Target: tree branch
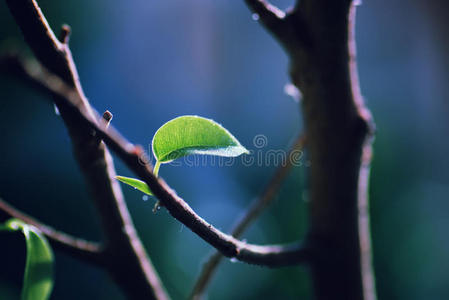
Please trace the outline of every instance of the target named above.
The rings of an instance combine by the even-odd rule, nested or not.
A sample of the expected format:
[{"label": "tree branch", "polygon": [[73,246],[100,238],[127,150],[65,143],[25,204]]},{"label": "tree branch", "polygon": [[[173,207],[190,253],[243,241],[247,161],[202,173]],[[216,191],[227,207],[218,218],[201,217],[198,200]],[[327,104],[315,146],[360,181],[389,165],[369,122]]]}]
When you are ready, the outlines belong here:
[{"label": "tree branch", "polygon": [[281,186],[281,185],[289,173],[293,165],[293,161],[291,158],[292,154],[302,150],[306,141],[305,135],[302,135],[297,138],[287,155],[286,164],[282,165],[278,168],[270,181],[267,185],[260,198],[255,201],[241,219],[237,222],[232,230],[232,235],[236,237],[240,237],[253,221],[258,218],[262,211],[269,205]]},{"label": "tree branch", "polygon": [[352,0],[297,0],[294,8],[285,18],[285,31],[281,34],[266,27],[281,44],[289,56],[289,70],[292,83],[301,90],[302,98],[301,102],[309,156],[311,164],[309,170],[309,206],[310,226],[306,242],[313,246],[314,254],[310,267],[316,299],[362,299],[369,300],[375,298],[374,280],[371,263],[369,236],[368,188],[369,156],[365,153],[370,153],[373,133],[373,122],[361,96],[357,75],[354,34],[355,8]]},{"label": "tree branch", "polygon": [[83,261],[96,265],[102,266],[104,262],[102,259],[102,251],[101,246],[97,243],[91,242],[78,238],[73,237],[63,232],[58,231],[47,225],[40,222],[17,209],[5,202],[4,200],[0,199],[0,219],[14,218],[22,220],[26,223],[34,226],[40,230],[48,239],[51,244],[54,248]]},{"label": "tree branch", "polygon": [[304,263],[308,261],[310,256],[310,250],[307,245],[293,244],[284,246],[274,245],[261,246],[248,244],[222,232],[207,222],[194,212],[192,208],[169,187],[164,180],[155,176],[152,172],[151,164],[143,164],[142,161],[148,161],[144,156],[144,152],[140,146],[136,146],[126,140],[110,125],[107,129],[105,124],[99,124],[95,118],[81,110],[77,105],[79,95],[57,77],[38,65],[20,62],[17,58],[11,58],[0,60],[0,67],[6,67],[9,71],[21,77],[34,86],[53,96],[54,103],[59,106],[64,105],[72,116],[79,120],[79,124],[94,130],[96,136],[102,139],[122,160],[137,176],[147,183],[151,190],[173,217],[178,220],[225,256],[234,258],[247,263],[275,267]]},{"label": "tree branch", "polygon": [[[305,136],[301,135],[297,139],[289,151],[287,157],[286,164],[282,164],[276,171],[272,178],[259,198],[254,201],[241,219],[238,220],[231,231],[231,235],[236,238],[239,238],[250,225],[250,224],[256,220],[264,209],[269,205],[281,186],[282,182],[283,182],[293,166],[291,156],[296,152],[302,150],[305,142]],[[212,278],[215,271],[223,258],[220,252],[215,252],[203,266],[202,270],[195,284],[190,297],[192,299],[201,299],[202,295],[206,289]]]},{"label": "tree branch", "polygon": [[66,45],[58,41],[38,5],[36,1],[32,0],[5,0],[8,6],[12,15],[19,26],[24,36],[25,40],[41,63],[49,70],[61,77],[67,84],[74,86],[77,78],[73,72],[72,66],[70,62],[71,58],[70,51]]},{"label": "tree branch", "polygon": [[[62,101],[57,101],[56,105],[65,123],[71,138],[74,154],[82,171],[101,222],[105,240],[104,256],[108,272],[129,298],[167,299],[168,297],[137,234],[122,194],[120,186],[114,179],[115,171],[111,155],[99,138],[93,135],[90,128],[82,125],[78,117],[70,112],[71,108]],[[72,95],[73,105],[91,119],[94,124],[102,123],[92,109],[82,90],[75,65],[68,44],[69,29],[64,26],[60,36],[62,43],[57,39],[47,22],[35,0],[5,0],[26,41],[44,67],[52,72],[52,85],[59,85]]]}]

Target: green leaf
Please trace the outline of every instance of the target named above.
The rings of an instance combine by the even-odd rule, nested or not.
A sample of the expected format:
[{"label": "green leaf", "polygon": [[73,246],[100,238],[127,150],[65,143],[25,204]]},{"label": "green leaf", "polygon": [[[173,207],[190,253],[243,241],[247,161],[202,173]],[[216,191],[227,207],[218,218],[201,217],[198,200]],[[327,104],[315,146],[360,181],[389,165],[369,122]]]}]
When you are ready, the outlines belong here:
[{"label": "green leaf", "polygon": [[48,242],[41,232],[35,227],[16,219],[12,219],[5,223],[7,229],[16,231],[21,230],[25,236],[27,251],[23,286],[21,296],[21,300],[44,300],[49,298],[53,287],[53,253]]},{"label": "green leaf", "polygon": [[121,176],[116,176],[116,179],[135,188],[144,193],[149,195],[153,195],[147,184],[143,181],[133,178]]},{"label": "green leaf", "polygon": [[1,224],[0,225],[0,231],[12,231],[8,226]]},{"label": "green leaf", "polygon": [[235,157],[245,153],[248,154],[248,150],[240,144],[238,140],[228,131],[219,124],[212,120],[196,116],[181,116],[166,123],[158,129],[153,138],[152,145],[153,153],[156,159],[160,163],[167,163],[181,157],[192,154],[212,155],[228,157]]}]

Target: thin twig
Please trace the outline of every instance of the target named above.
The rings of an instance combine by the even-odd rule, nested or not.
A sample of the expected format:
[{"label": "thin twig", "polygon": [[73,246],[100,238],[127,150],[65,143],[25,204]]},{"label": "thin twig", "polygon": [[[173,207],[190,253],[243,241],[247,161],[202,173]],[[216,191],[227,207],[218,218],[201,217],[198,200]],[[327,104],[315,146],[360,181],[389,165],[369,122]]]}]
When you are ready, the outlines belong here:
[{"label": "thin twig", "polygon": [[50,73],[42,67],[38,68],[36,64],[31,67],[29,63],[24,63],[11,57],[8,62],[9,70],[25,79],[31,84],[52,95],[56,105],[65,105],[72,116],[77,118],[81,124],[94,130],[97,136],[105,142],[139,178],[146,182],[154,194],[161,202],[171,215],[189,228],[200,237],[219,251],[225,256],[232,257],[247,263],[276,267],[303,263],[308,261],[310,257],[310,250],[308,246],[296,243],[284,246],[276,245],[261,246],[248,244],[222,232],[207,222],[194,212],[192,208],[170,188],[164,180],[155,176],[152,171],[151,164],[142,164],[144,152],[140,146],[136,146],[129,142],[123,137],[111,126],[107,128],[102,124],[98,124],[95,119],[77,107],[79,95],[55,76]]},{"label": "thin twig", "polygon": [[[305,142],[305,136],[301,135],[297,139],[289,151],[287,157],[286,163],[279,166],[275,173],[269,182],[259,198],[254,201],[241,219],[238,220],[231,231],[231,235],[236,238],[240,238],[246,229],[258,218],[261,213],[270,203],[279,190],[283,181],[289,173],[293,165],[292,155],[296,152],[301,151]],[[211,280],[215,271],[223,258],[220,252],[215,252],[203,266],[202,270],[195,284],[190,297],[192,299],[201,299],[203,294]]]},{"label": "thin twig", "polygon": [[293,165],[294,160],[292,156],[296,154],[298,151],[302,151],[302,149],[306,140],[305,136],[301,134],[297,139],[288,153],[287,158],[285,164],[283,164],[278,168],[270,181],[267,185],[260,198],[255,201],[241,220],[237,222],[232,231],[232,235],[236,237],[240,237],[243,233],[255,219],[257,219],[260,214],[270,203],[274,197],[277,193],[282,183],[286,177],[289,173]]},{"label": "thin twig", "polygon": [[83,261],[96,265],[102,265],[105,263],[102,259],[102,251],[101,246],[97,243],[88,241],[71,236],[63,232],[58,231],[47,225],[42,223],[20,211],[1,199],[0,200],[0,215],[2,219],[9,218],[16,218],[21,220],[28,224],[35,226],[37,228],[46,236],[53,247]]}]

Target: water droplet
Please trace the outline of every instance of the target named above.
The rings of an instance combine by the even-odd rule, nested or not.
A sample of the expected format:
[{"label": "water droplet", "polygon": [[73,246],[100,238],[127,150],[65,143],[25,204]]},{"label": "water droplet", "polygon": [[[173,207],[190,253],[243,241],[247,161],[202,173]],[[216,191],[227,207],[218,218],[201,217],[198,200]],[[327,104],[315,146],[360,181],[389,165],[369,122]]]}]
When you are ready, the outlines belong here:
[{"label": "water droplet", "polygon": [[252,13],[252,18],[254,21],[258,21],[260,17],[259,18],[259,14],[255,13],[253,15]]},{"label": "water droplet", "polygon": [[230,262],[232,263],[236,263],[239,261],[234,257],[230,259]]},{"label": "water droplet", "polygon": [[54,110],[56,115],[59,116],[60,116],[60,114],[59,110],[55,104],[54,106]]},{"label": "water droplet", "polygon": [[181,224],[180,231],[178,232],[182,232],[185,226],[183,225],[185,224]]},{"label": "water droplet", "polygon": [[157,200],[154,206],[152,211],[154,212],[152,213],[156,213],[157,210],[160,210],[160,202],[158,201]]},{"label": "water droplet", "polygon": [[143,195],[142,198],[143,201],[147,201],[149,199],[148,195]]},{"label": "water droplet", "polygon": [[138,188],[134,187],[135,190],[138,190],[136,189]]},{"label": "water droplet", "polygon": [[353,3],[354,6],[358,6],[362,5],[362,2],[364,1],[360,0],[354,0]]},{"label": "water droplet", "polygon": [[295,102],[299,102],[301,100],[301,96],[302,96],[300,91],[296,86],[291,83],[287,83],[284,87],[284,93],[291,97],[292,97]]}]

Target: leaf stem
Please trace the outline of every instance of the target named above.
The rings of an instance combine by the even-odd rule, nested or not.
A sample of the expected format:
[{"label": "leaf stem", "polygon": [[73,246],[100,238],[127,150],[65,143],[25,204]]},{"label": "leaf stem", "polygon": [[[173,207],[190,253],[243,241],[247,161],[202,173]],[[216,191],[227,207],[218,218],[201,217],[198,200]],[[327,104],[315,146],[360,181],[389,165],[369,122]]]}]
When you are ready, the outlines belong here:
[{"label": "leaf stem", "polygon": [[156,161],[153,171],[153,173],[157,178],[158,176],[158,174],[161,163],[160,161]]},{"label": "leaf stem", "polygon": [[[153,172],[153,174],[157,177],[158,177],[159,167],[160,169],[161,162],[157,160],[154,167]],[[157,213],[156,212],[160,207],[160,202],[158,199],[153,208],[153,213]]]}]

